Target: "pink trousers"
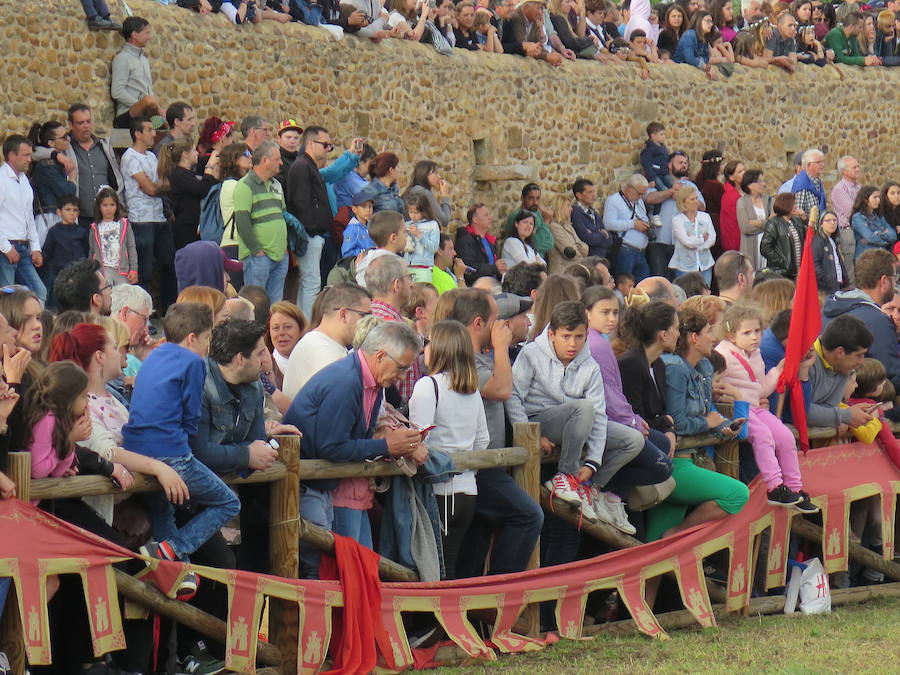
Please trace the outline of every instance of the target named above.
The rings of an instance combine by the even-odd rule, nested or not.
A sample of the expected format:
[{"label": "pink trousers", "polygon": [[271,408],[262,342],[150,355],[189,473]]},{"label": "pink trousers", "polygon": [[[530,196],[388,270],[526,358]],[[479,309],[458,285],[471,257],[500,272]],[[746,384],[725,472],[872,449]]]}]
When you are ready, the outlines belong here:
[{"label": "pink trousers", "polygon": [[783,483],[794,492],[802,490],[802,484],[796,443],[792,433],[775,415],[765,408],[751,406],[748,424],[748,439],[752,446],[755,460],[769,491]]}]

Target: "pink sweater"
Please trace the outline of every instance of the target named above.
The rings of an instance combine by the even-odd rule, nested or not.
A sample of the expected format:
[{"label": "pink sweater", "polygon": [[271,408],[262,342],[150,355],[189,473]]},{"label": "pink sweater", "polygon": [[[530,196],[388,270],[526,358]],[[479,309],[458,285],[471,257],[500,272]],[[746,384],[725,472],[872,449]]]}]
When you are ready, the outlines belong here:
[{"label": "pink sweater", "polygon": [[75,455],[74,450],[68,453],[64,459],[59,459],[53,444],[53,433],[55,425],[55,416],[49,412],[35,425],[33,432],[33,439],[28,448],[32,455],[31,478],[60,477],[73,465]]},{"label": "pink sweater", "polygon": [[[758,408],[760,399],[766,398],[774,392],[781,369],[775,367],[766,374],[764,364],[759,348],[749,355],[728,340],[722,340],[714,349],[725,358],[726,366],[723,376],[726,382],[738,389],[740,395],[739,400],[749,401],[750,405]],[[753,373],[752,378],[744,364],[748,364]]]}]

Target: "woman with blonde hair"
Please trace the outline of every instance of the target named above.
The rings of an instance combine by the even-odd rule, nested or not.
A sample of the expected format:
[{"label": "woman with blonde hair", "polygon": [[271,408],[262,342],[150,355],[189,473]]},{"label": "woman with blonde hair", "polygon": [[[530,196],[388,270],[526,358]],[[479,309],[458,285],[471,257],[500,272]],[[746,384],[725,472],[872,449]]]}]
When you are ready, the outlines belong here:
[{"label": "woman with blonde hair", "polygon": [[[409,402],[409,420],[421,429],[433,427],[425,438],[425,445],[430,450],[440,450],[454,455],[486,449],[490,440],[481,396],[478,390],[478,380],[471,338],[465,326],[458,321],[446,320],[433,324],[430,334],[430,340],[425,349],[425,361],[432,375],[418,379]],[[456,578],[456,569],[464,538],[474,515],[478,491],[474,471],[469,470],[455,475],[448,481],[434,484],[435,495],[444,496],[439,501],[443,535],[443,555],[447,580]]]},{"label": "woman with blonde hair", "polygon": [[208,307],[212,310],[214,319],[214,325],[222,322],[226,317],[224,310],[226,298],[223,292],[207,286],[188,286],[181,291],[177,297],[176,303],[195,303],[204,305]]},{"label": "woman with blonde hair", "polygon": [[553,274],[546,278],[539,288],[534,306],[534,316],[533,327],[528,340],[532,341],[542,333],[548,324],[554,308],[561,302],[574,301],[580,301],[580,291],[575,279],[567,275]]},{"label": "woman with blonde hair", "polygon": [[750,296],[750,300],[761,308],[764,322],[763,329],[770,323],[773,317],[783,310],[791,308],[795,291],[795,285],[793,281],[783,278],[781,279],[770,279],[753,287]]},{"label": "woman with blonde hair", "polygon": [[550,273],[560,272],[565,265],[574,260],[588,256],[589,252],[589,247],[577,234],[572,224],[572,214],[573,206],[571,200],[565,195],[559,195],[551,201],[553,218],[548,224],[551,233],[554,239],[554,248],[547,253],[547,260]]},{"label": "woman with blonde hair", "polygon": [[710,251],[716,240],[716,232],[711,219],[707,213],[699,210],[700,203],[694,186],[684,186],[676,193],[676,208],[679,212],[672,218],[672,233],[675,246],[673,255],[669,262],[669,268],[675,271],[675,277],[694,271],[699,271],[708,286],[712,282],[712,268],[715,262]]}]

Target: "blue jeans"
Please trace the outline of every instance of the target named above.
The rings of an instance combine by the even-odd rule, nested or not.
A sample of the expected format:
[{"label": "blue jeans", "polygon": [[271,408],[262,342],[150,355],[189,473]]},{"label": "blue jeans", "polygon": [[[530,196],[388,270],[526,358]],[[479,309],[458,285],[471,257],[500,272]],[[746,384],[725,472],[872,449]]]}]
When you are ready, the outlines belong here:
[{"label": "blue jeans", "polygon": [[185,560],[240,511],[240,501],[231,489],[212,471],[189,453],[183,456],[158,458],[177,472],[188,488],[192,505],[206,507],[180,529],[175,526],[175,509],[162,492],[149,493],[143,497],[151,518],[155,540],[169,542],[180,560]]},{"label": "blue jeans", "polygon": [[244,267],[243,276],[244,285],[256,285],[265,288],[272,303],[280,301],[283,296],[284,283],[288,267],[288,255],[284,254],[280,261],[274,261],[266,255],[249,256],[241,260]]},{"label": "blue jeans", "polygon": [[5,255],[0,255],[0,285],[5,286],[17,284],[26,286],[38,296],[42,303],[46,301],[47,291],[45,286],[32,262],[30,245],[16,243],[12,245],[21,258],[15,265],[9,262]]},{"label": "blue jeans", "polygon": [[338,534],[347,537],[352,538],[360,544],[369,548],[373,548],[371,529],[370,523],[368,515],[368,511],[342,507],[333,507],[333,531]]},{"label": "blue jeans", "polygon": [[[712,277],[712,268],[708,268],[707,270],[692,270],[699,272],[702,276],[707,286],[711,285]],[[674,273],[674,280],[689,273],[685,271],[679,270],[672,270]]]},{"label": "blue jeans", "polygon": [[[302,518],[324,529],[332,530],[334,525],[335,517],[331,493],[330,491],[321,491],[301,484],[300,513]],[[306,579],[317,579],[319,574],[319,568],[321,553],[319,549],[310,543],[302,542],[300,548],[300,577]]]},{"label": "blue jeans", "polygon": [[93,19],[99,17],[108,19],[110,16],[110,11],[105,1],[103,0],[81,0],[82,7],[88,19]]},{"label": "blue jeans", "polygon": [[314,235],[309,237],[309,244],[306,254],[298,260],[299,272],[297,303],[306,318],[311,316],[313,303],[322,286],[320,263],[325,242],[324,235]]},{"label": "blue jeans", "polygon": [[634,277],[636,284],[650,275],[649,267],[644,252],[633,248],[623,244],[618,253],[615,266],[617,274],[629,274]]}]

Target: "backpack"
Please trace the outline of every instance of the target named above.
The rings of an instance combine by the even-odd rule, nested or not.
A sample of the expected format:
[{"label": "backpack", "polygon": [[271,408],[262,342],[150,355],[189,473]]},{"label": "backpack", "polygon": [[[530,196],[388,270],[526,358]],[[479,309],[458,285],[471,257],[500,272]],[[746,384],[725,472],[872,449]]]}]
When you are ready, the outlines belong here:
[{"label": "backpack", "polygon": [[[223,220],[220,203],[221,182],[212,186],[201,202],[201,207],[198,231],[201,240],[213,242],[220,246],[226,225]],[[231,228],[230,236],[234,237],[234,216],[233,212],[228,224]]]}]

